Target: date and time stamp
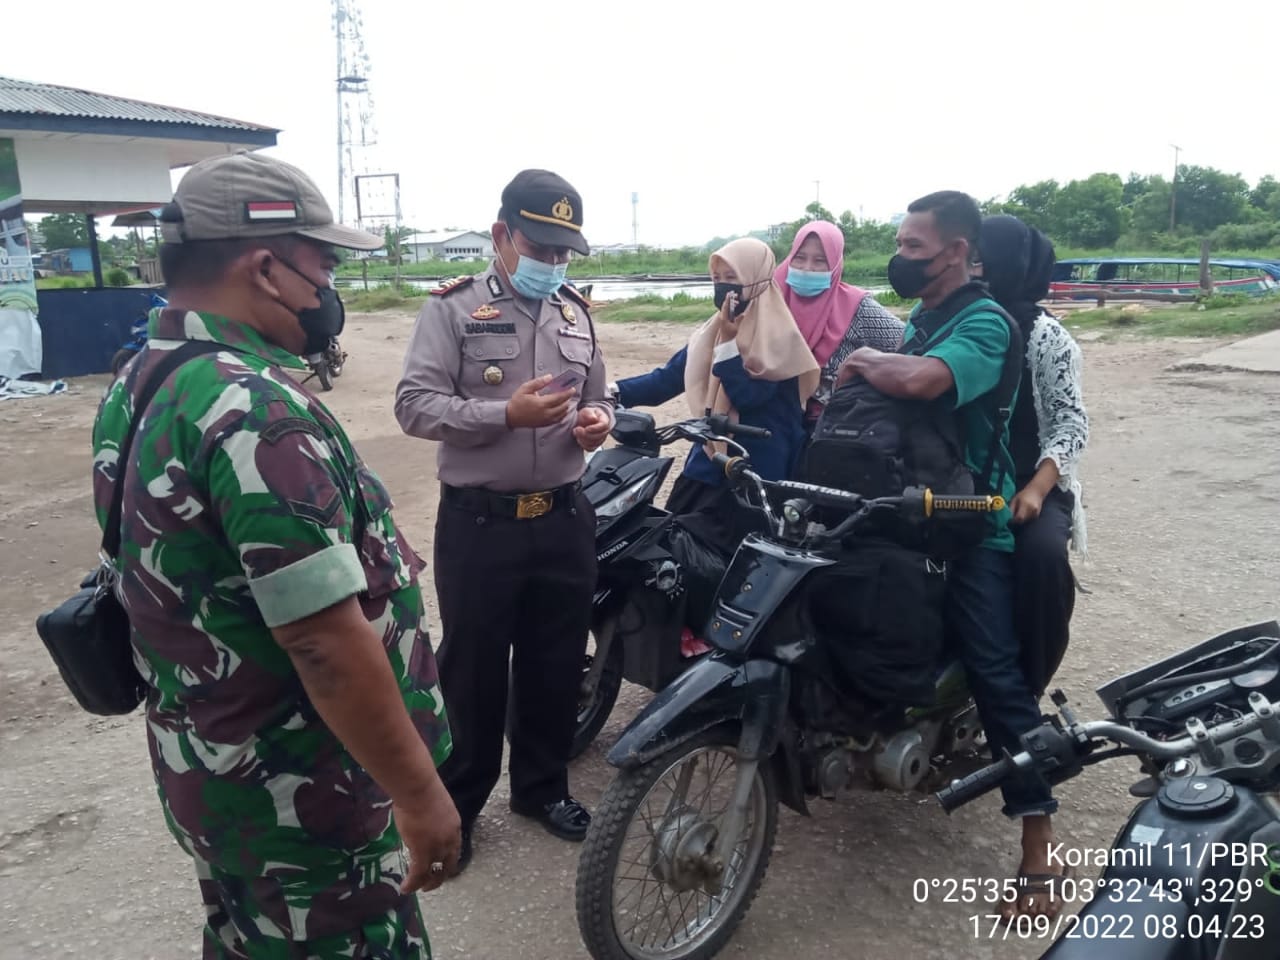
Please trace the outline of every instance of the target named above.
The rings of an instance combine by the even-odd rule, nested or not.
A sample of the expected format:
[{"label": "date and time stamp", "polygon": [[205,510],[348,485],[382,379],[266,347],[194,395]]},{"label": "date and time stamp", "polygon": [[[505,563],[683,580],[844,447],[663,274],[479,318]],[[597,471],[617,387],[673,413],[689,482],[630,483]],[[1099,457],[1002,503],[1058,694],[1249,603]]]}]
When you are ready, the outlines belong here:
[{"label": "date and time stamp", "polygon": [[[1176,844],[1133,846],[1109,849],[1071,849],[1057,843],[1048,850],[1051,870],[1090,871],[1106,867],[1169,868],[1163,878],[1061,876],[1031,883],[1021,878],[989,879],[946,877],[918,877],[912,881],[911,898],[916,905],[945,904],[967,908],[967,934],[977,940],[1196,940],[1260,940],[1266,938],[1276,907],[1269,899],[1280,895],[1280,846],[1252,843],[1220,843],[1204,845]],[[1020,913],[1007,922],[1001,912],[1009,901],[1027,894],[1046,895],[1062,907],[1056,915]],[[1108,901],[1114,908],[1095,911],[1082,909],[1097,899]],[[1213,875],[1190,879],[1204,871]]]}]

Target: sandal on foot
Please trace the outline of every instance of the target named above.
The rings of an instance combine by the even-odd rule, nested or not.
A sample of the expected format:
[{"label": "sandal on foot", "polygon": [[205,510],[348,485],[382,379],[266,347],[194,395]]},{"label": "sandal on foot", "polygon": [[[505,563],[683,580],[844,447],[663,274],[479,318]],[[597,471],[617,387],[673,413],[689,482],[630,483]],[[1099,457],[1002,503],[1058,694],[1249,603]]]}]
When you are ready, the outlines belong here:
[{"label": "sandal on foot", "polygon": [[[1025,897],[1048,896],[1048,908],[1042,913],[1050,919],[1056,918],[1066,901],[1063,889],[1063,881],[1074,880],[1076,875],[1075,868],[1065,864],[1062,873],[1027,873],[1019,871],[1014,880],[1017,892],[1016,897],[1013,901],[1013,912],[1004,916],[1010,922],[1020,914],[1036,916],[1020,908]],[[1007,905],[1011,901],[1007,899],[1003,902]]]}]

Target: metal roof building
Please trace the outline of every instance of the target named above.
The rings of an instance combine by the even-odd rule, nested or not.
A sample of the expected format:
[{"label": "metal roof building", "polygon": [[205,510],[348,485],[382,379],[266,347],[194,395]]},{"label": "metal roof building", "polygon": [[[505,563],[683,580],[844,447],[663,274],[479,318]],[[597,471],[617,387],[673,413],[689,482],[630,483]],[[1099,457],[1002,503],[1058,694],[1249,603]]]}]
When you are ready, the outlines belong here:
[{"label": "metal roof building", "polygon": [[[56,377],[107,371],[111,355],[121,345],[136,314],[135,300],[145,305],[151,292],[137,288],[103,289],[94,218],[150,210],[168,204],[173,194],[171,172],[216,155],[276,146],[278,129],[207,113],[64,86],[0,77],[0,375],[16,376],[35,371]],[[37,213],[77,213],[87,215],[97,290],[35,290],[24,217]],[[29,311],[32,299],[39,305],[37,317]]]},{"label": "metal roof building", "polygon": [[119,213],[163,205],[173,196],[169,170],[185,167],[207,157],[240,150],[275,146],[278,129],[214,115],[67,87],[0,77],[0,138],[14,139],[25,209],[28,213],[77,212],[96,214]]}]

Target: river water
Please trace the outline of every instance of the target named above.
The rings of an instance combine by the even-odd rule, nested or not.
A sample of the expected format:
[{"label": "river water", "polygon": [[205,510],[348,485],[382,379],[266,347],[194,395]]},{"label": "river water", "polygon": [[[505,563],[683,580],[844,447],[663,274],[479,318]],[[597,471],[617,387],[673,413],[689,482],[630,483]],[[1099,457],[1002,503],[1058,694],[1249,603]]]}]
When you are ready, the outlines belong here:
[{"label": "river water", "polygon": [[[598,302],[629,299],[649,295],[654,295],[670,299],[678,294],[684,294],[693,298],[712,299],[713,287],[710,281],[698,280],[662,280],[639,277],[627,278],[606,278],[574,277],[573,282],[580,288],[590,286],[590,299]],[[438,284],[437,280],[405,281],[422,289],[434,289]],[[873,295],[886,288],[870,285],[869,290]],[[360,286],[360,281],[353,281],[352,286]]]}]

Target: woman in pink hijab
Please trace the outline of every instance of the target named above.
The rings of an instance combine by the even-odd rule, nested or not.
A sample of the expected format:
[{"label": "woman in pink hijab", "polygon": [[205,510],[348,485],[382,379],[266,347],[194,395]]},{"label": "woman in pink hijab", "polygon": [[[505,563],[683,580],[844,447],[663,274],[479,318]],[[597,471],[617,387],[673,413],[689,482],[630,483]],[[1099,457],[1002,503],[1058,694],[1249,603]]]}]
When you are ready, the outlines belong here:
[{"label": "woman in pink hijab", "polygon": [[808,223],[797,232],[790,254],[777,268],[775,276],[791,314],[820,367],[819,385],[807,405],[806,425],[810,429],[834,390],[839,366],[857,348],[867,345],[886,352],[896,352],[901,344],[904,324],[863,289],[842,282],[844,237],[838,225],[821,220]]}]

